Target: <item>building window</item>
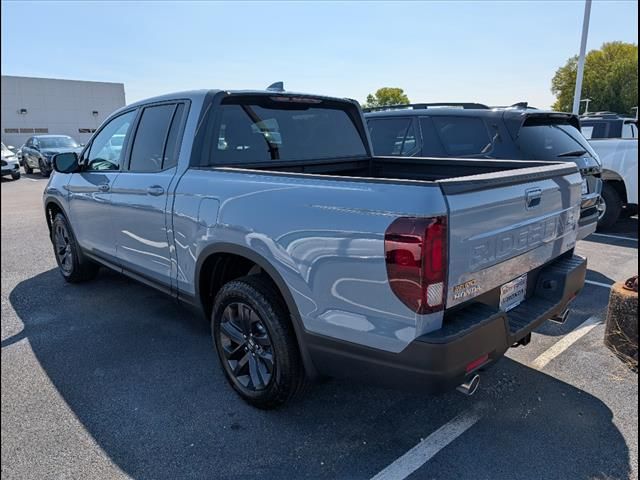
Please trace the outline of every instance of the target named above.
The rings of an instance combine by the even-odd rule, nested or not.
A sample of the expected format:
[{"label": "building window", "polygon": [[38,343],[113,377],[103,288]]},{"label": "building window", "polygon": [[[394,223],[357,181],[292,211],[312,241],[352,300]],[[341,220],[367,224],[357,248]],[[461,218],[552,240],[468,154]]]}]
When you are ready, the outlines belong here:
[{"label": "building window", "polygon": [[45,133],[49,133],[49,132],[48,128],[20,128],[18,129],[5,129],[5,133],[12,133],[29,134],[38,133],[40,134]]},{"label": "building window", "polygon": [[80,133],[94,133],[96,130],[97,129],[85,128],[79,128],[78,131]]}]

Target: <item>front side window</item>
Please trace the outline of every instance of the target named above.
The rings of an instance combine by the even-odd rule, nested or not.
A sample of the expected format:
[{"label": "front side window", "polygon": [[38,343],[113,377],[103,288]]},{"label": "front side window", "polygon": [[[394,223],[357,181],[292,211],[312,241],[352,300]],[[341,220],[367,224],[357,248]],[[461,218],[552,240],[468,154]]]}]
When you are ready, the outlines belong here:
[{"label": "front side window", "polygon": [[88,170],[119,170],[124,152],[123,147],[131,125],[135,118],[136,113],[135,110],[121,115],[115,118],[108,123],[93,140],[87,157],[85,163]]},{"label": "front side window", "polygon": [[374,154],[380,156],[405,156],[410,155],[417,150],[418,144],[416,133],[415,123],[412,118],[398,118],[372,119],[368,120],[368,127],[372,141]]},{"label": "front side window", "polygon": [[345,109],[326,105],[321,100],[294,102],[280,100],[260,99],[246,103],[239,99],[237,104],[224,104],[220,106],[220,115],[217,129],[213,143],[213,164],[252,164],[279,161],[301,161],[315,159],[335,159],[367,155],[365,147],[357,128]]},{"label": "front side window", "polygon": [[144,108],[133,143],[129,168],[131,171],[146,172],[160,171],[162,169],[165,141],[167,137],[168,130],[176,108],[175,104],[155,106]]},{"label": "front side window", "polygon": [[457,116],[434,116],[432,119],[440,140],[445,150],[449,156],[466,156],[486,154],[492,149],[492,142],[485,124],[480,118]]}]

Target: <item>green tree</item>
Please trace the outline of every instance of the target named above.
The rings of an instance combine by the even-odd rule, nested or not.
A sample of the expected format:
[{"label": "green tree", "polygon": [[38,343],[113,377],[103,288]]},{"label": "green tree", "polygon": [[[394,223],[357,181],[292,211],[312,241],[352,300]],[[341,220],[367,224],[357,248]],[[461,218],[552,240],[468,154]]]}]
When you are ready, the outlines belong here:
[{"label": "green tree", "polygon": [[[590,98],[589,111],[611,111],[619,113],[631,113],[631,108],[638,106],[638,46],[635,44],[620,42],[603,43],[600,49],[590,51],[586,56],[581,98]],[[561,111],[572,111],[577,69],[578,57],[574,56],[568,59],[565,65],[557,70],[551,82],[551,90],[557,99],[552,108]]]},{"label": "green tree", "polygon": [[369,94],[366,99],[364,106],[366,108],[392,105],[409,104],[410,100],[401,88],[389,87],[384,87],[379,89],[373,94]]}]

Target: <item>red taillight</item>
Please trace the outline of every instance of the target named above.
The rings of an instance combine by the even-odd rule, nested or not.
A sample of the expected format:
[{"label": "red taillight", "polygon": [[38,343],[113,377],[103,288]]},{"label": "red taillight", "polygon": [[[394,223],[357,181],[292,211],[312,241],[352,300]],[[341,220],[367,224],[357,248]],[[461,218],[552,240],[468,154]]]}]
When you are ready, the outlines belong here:
[{"label": "red taillight", "polygon": [[392,290],[401,301],[415,312],[421,314],[430,313],[443,310],[446,298],[447,239],[446,216],[432,218],[402,217],[395,220],[385,231],[385,255],[388,279]]}]

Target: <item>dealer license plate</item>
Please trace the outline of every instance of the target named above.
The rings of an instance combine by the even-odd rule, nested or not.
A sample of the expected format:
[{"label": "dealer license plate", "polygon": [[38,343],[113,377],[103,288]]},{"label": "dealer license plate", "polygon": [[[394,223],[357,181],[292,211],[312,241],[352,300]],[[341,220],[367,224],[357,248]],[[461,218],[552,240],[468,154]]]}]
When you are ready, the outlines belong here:
[{"label": "dealer license plate", "polygon": [[527,274],[525,274],[503,285],[500,292],[500,309],[503,311],[508,311],[519,305],[525,298],[527,282]]}]

